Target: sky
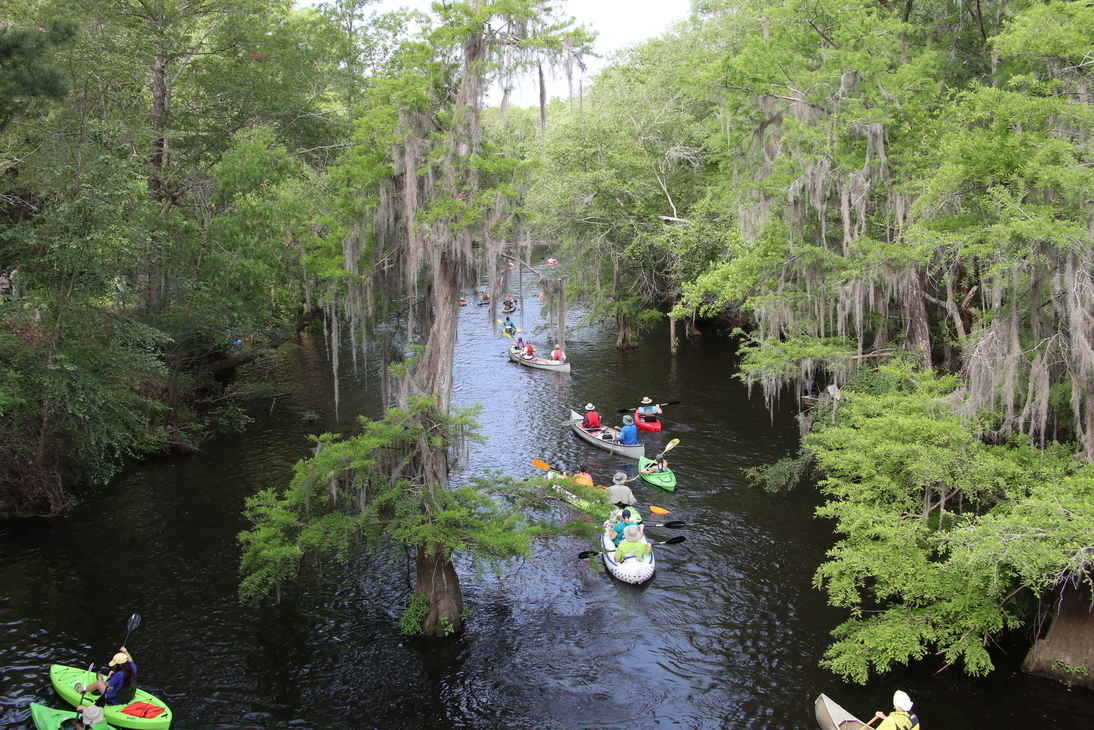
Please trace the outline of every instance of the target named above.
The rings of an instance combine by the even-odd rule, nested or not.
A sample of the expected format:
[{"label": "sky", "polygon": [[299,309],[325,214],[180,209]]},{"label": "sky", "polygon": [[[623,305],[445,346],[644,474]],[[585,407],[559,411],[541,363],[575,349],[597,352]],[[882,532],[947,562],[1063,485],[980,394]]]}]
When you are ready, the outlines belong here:
[{"label": "sky", "polygon": [[[598,32],[594,50],[603,57],[587,59],[589,77],[606,64],[606,57],[616,50],[660,35],[673,23],[687,17],[690,9],[690,0],[559,0],[563,13],[575,17],[579,24],[585,24]],[[432,0],[383,0],[369,7],[380,11],[386,11],[406,7],[428,11]],[[523,82],[514,103],[523,106],[532,106],[538,103],[538,92],[532,79]],[[548,79],[548,97],[568,95],[564,78]],[[493,103],[499,100],[489,99]]]}]

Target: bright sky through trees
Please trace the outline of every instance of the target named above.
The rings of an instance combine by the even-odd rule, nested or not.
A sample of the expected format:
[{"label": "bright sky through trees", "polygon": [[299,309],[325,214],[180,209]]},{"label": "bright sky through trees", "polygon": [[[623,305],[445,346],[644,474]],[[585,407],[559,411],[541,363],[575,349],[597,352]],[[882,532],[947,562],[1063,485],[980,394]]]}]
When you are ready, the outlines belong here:
[{"label": "bright sky through trees", "polygon": [[[596,48],[601,57],[587,59],[589,69],[587,76],[595,74],[606,62],[608,56],[621,48],[661,35],[672,23],[685,19],[690,9],[690,0],[574,0],[568,2],[562,1],[563,10],[598,33]],[[378,11],[389,11],[403,6],[428,11],[433,0],[382,0],[373,6]],[[513,102],[521,106],[534,106],[537,102],[537,92],[534,79],[528,78],[517,91]],[[548,96],[565,96],[567,92],[565,78],[548,78]],[[498,101],[492,98],[491,103]]]}]

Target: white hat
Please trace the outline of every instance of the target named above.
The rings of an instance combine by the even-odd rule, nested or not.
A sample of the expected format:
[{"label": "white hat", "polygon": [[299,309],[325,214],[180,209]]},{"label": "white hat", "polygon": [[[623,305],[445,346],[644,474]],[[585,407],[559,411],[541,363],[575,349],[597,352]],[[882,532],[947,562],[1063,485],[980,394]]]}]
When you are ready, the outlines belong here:
[{"label": "white hat", "polygon": [[904,692],[898,689],[894,694],[893,699],[893,703],[894,707],[905,712],[910,712],[912,708],[913,703],[909,696]]},{"label": "white hat", "polygon": [[585,410],[589,411],[594,410],[595,410],[595,406],[591,403],[587,403],[585,406]]},{"label": "white hat", "polygon": [[642,398],[641,403],[644,404],[648,404],[652,403],[651,399],[647,396]]},{"label": "white hat", "polygon": [[82,721],[84,725],[93,725],[102,723],[105,720],[104,709],[95,705],[85,707],[82,711]]},{"label": "white hat", "polygon": [[616,472],[613,476],[613,484],[622,484],[626,481],[627,477],[626,473],[620,472]]}]

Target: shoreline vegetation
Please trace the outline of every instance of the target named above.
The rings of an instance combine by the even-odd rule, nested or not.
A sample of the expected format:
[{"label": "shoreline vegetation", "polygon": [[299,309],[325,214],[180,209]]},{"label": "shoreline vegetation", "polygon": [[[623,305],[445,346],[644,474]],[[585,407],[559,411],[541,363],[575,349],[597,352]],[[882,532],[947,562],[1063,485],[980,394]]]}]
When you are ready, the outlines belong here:
[{"label": "shoreline vegetation", "polygon": [[[383,353],[385,401],[398,411],[358,448],[371,466],[342,474],[361,499],[338,501],[345,528],[336,541],[308,543],[313,552],[345,550],[376,525],[353,520],[367,511],[419,554],[419,611],[429,634],[452,635],[464,620],[452,552],[467,548],[428,506],[452,498],[467,515],[506,483],[483,484],[479,495],[447,495],[448,448],[473,435],[470,416],[449,414],[450,360],[458,303],[484,276],[509,291],[508,271],[535,271],[561,346],[567,301],[583,300],[592,319],[615,323],[618,349],[637,348],[642,330],[670,318],[669,348],[730,322],[741,342],[740,377],[773,407],[780,398],[807,396],[799,456],[752,472],[766,489],[816,484],[839,540],[814,577],[833,605],[848,609],[824,663],[854,681],[933,654],[973,675],[989,672],[992,637],[1021,628],[1035,638],[1025,669],[1070,684],[1094,685],[1094,632],[1080,632],[1075,602],[1090,601],[1094,524],[1094,211],[1090,204],[1094,119],[1087,68],[1094,9],[1074,3],[1013,3],[996,16],[945,4],[773,6],[728,0],[704,4],[662,36],[626,50],[571,98],[545,100],[539,109],[485,108],[484,89],[580,68],[595,39],[539,0],[449,2],[438,16],[371,13],[342,0],[304,9],[281,3],[161,3],[137,10],[102,3],[19,0],[0,12],[0,161],[0,511],[6,516],[61,513],[88,484],[107,481],[125,458],[193,451],[209,436],[246,427],[239,389],[217,374],[263,358],[308,325],[340,332]],[[514,542],[496,539],[488,519],[477,525],[481,555],[501,561],[552,529],[518,510]],[[269,530],[252,544],[274,562],[308,530]],[[280,594],[296,563],[257,562],[257,584]],[[532,247],[546,242],[560,263],[545,273],[532,265]],[[367,496],[386,496],[416,520],[396,522]],[[391,458],[394,442],[411,457]]]}]

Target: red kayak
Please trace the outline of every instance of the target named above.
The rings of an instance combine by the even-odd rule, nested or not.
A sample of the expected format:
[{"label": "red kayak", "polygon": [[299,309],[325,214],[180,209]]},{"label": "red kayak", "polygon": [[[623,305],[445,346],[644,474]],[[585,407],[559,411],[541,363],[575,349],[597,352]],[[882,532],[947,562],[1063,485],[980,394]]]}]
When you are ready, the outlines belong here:
[{"label": "red kayak", "polygon": [[637,408],[635,411],[635,424],[639,430],[653,432],[662,430],[662,423],[660,418],[655,415],[651,416],[640,416]]}]

